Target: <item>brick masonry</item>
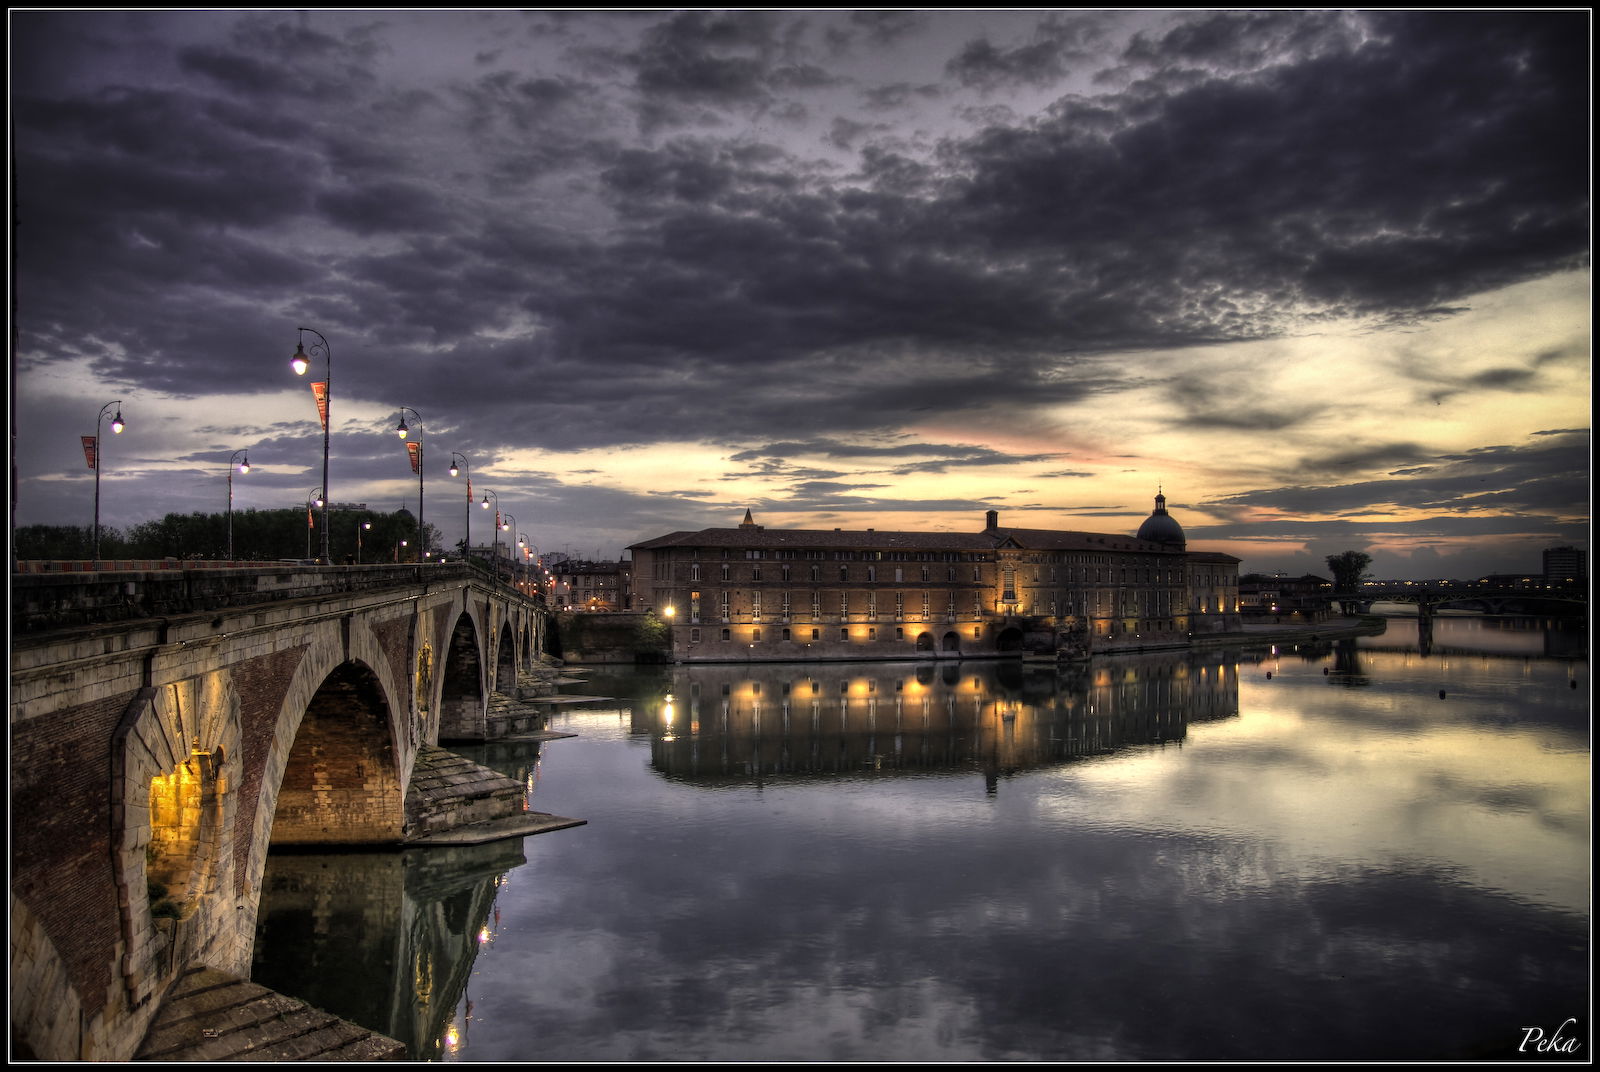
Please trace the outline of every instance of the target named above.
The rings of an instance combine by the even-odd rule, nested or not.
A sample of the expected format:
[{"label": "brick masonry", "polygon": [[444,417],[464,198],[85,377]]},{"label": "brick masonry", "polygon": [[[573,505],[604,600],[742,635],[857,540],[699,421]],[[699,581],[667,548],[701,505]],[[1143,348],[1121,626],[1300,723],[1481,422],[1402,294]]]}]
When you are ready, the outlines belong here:
[{"label": "brick masonry", "polygon": [[[338,838],[397,844],[405,833],[404,793],[419,749],[437,742],[439,704],[413,696],[420,680],[436,695],[442,678],[455,679],[458,701],[486,707],[491,689],[482,671],[501,648],[514,659],[519,636],[542,632],[543,607],[442,571],[423,585],[343,591],[323,578],[316,598],[275,597],[266,604],[210,607],[202,612],[13,637],[11,682],[12,926],[12,1034],[15,1050],[43,1060],[126,1060],[143,1037],[162,991],[192,963],[247,974],[267,845],[296,830],[339,831]],[[300,787],[300,827],[273,828],[282,787]],[[151,879],[165,878],[174,917],[153,915]],[[153,778],[183,786],[180,795],[152,810]],[[417,653],[432,637],[430,674],[418,675]],[[70,607],[70,592],[52,585],[52,607]],[[109,577],[94,577],[95,592],[104,595]],[[484,619],[500,623],[503,633],[481,627]]]}]

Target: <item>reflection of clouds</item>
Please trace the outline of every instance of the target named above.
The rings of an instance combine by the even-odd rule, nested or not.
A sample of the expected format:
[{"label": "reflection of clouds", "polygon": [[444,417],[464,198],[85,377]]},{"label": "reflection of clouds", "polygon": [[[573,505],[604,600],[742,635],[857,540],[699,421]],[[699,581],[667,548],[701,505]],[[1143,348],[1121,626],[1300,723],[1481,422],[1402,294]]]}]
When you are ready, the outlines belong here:
[{"label": "reflection of clouds", "polygon": [[[1483,679],[1448,703],[1353,701],[1310,664],[1284,658],[1272,682],[1245,678],[1236,719],[1190,726],[1189,740],[1006,777],[988,798],[980,771],[926,777],[798,779],[709,789],[653,776],[647,738],[617,731],[617,715],[574,715],[583,737],[550,745],[540,789],[548,807],[591,820],[572,837],[530,838],[503,929],[472,987],[480,1012],[468,1060],[525,1059],[534,1038],[542,1056],[583,1060],[1069,1060],[1435,1058],[1494,1043],[1527,1009],[1559,1008],[1584,986],[1571,886],[1585,874],[1583,784],[1538,762],[1565,732],[1527,725],[1481,727]],[[1405,675],[1380,652],[1369,663],[1385,683]],[[1426,1021],[1416,1022],[1418,994],[1429,994]],[[1549,829],[1542,843],[1527,836],[1542,820]]]},{"label": "reflection of clouds", "polygon": [[[1094,822],[1109,826],[1264,839],[1286,854],[1282,863],[1303,876],[1325,874],[1334,861],[1380,868],[1438,867],[1459,870],[1473,883],[1567,911],[1587,910],[1588,752],[1576,738],[1567,746],[1548,728],[1485,724],[1481,716],[1503,702],[1496,687],[1512,664],[1501,660],[1481,696],[1454,692],[1449,703],[1400,703],[1392,694],[1330,690],[1318,679],[1242,681],[1239,720],[1191,727],[1189,747],[1206,750],[1206,762],[1178,764],[1150,754],[1114,758],[1108,763],[1073,769],[1070,777],[1093,788]],[[1064,800],[1059,822],[1077,821],[1085,797]],[[1325,718],[1339,719],[1338,733],[1327,733]]]}]

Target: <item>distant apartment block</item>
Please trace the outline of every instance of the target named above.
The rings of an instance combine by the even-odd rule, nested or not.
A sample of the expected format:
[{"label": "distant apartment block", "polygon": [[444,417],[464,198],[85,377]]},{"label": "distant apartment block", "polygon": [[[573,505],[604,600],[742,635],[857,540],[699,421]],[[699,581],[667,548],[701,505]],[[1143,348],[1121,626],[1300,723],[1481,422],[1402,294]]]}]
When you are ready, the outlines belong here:
[{"label": "distant apartment block", "polygon": [[567,560],[556,565],[552,572],[554,604],[560,608],[576,611],[613,612],[633,609],[631,585],[632,564],[625,561],[589,561]]},{"label": "distant apartment block", "polygon": [[1543,553],[1543,573],[1544,583],[1548,585],[1587,585],[1587,553],[1586,549],[1569,546],[1547,548]]}]

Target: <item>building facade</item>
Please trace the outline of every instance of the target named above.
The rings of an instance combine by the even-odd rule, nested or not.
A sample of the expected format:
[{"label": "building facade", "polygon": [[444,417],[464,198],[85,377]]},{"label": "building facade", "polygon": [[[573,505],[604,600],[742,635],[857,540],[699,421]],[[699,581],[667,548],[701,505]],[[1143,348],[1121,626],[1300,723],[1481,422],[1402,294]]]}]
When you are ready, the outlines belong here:
[{"label": "building facade", "polygon": [[556,566],[551,575],[554,605],[564,610],[594,612],[615,612],[633,609],[631,586],[631,563],[624,561],[590,561],[566,560]]},{"label": "building facade", "polygon": [[1546,586],[1581,586],[1587,584],[1587,550],[1572,546],[1550,547],[1543,552],[1543,579]]},{"label": "building facade", "polygon": [[676,532],[632,546],[634,589],[639,609],[653,609],[671,628],[674,656],[683,661],[950,656],[1179,645],[1196,633],[1238,630],[1238,559],[1222,554],[1187,551],[1182,531],[1158,494],[1156,509],[1134,537],[1084,532],[1000,527],[997,512],[989,511],[984,529],[973,534],[862,530],[785,530],[757,525],[748,511],[739,527]]}]

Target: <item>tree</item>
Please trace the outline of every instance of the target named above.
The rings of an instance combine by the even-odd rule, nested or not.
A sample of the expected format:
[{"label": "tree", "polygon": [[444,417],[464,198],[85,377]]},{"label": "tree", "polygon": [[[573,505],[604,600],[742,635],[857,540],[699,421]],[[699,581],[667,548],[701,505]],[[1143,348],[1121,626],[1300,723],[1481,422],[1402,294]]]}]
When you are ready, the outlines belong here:
[{"label": "tree", "polygon": [[1346,551],[1336,555],[1326,556],[1326,563],[1333,575],[1335,594],[1354,596],[1359,595],[1362,583],[1368,576],[1366,569],[1371,562],[1371,556],[1365,552],[1355,551]]}]

